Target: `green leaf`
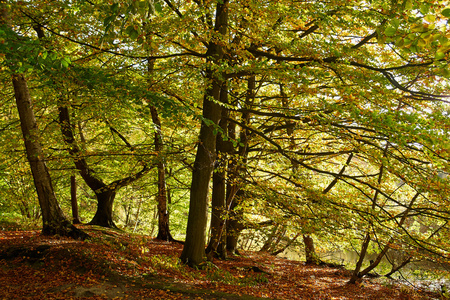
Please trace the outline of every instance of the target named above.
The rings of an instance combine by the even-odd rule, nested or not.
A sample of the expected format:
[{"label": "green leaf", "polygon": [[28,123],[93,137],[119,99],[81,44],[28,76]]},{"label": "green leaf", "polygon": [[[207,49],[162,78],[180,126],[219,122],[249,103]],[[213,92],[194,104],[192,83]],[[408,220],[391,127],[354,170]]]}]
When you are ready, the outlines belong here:
[{"label": "green leaf", "polygon": [[132,40],[133,38],[133,40],[138,38],[139,34],[139,33],[135,28],[133,25],[129,25],[126,29],[125,32],[129,35]]},{"label": "green leaf", "polygon": [[106,17],[104,21],[104,26],[106,27],[111,24],[114,20],[116,16],[115,15],[111,15],[107,17]]},{"label": "green leaf", "polygon": [[398,19],[392,19],[390,22],[390,24],[393,28],[398,29],[398,28],[400,24],[400,20]]},{"label": "green leaf", "polygon": [[438,60],[443,59],[445,57],[445,53],[440,51],[437,51],[435,55],[435,59]]},{"label": "green leaf", "polygon": [[424,19],[428,22],[430,23],[434,23],[436,21],[436,17],[434,15],[428,14],[430,15],[426,15]]},{"label": "green leaf", "polygon": [[410,0],[406,0],[405,3],[405,8],[406,10],[410,10],[413,9],[412,1]]},{"label": "green leaf", "polygon": [[402,47],[404,44],[404,39],[402,37],[398,37],[395,43],[395,45],[398,47]]},{"label": "green leaf", "polygon": [[425,3],[421,5],[420,8],[420,12],[424,15],[428,14],[429,10],[429,8],[428,4],[425,4]]},{"label": "green leaf", "polygon": [[388,26],[385,30],[385,32],[384,32],[386,36],[392,36],[396,33],[397,29],[391,26]]},{"label": "green leaf", "polygon": [[156,2],[154,5],[155,9],[155,11],[159,13],[160,15],[162,12],[162,6],[160,2]]},{"label": "green leaf", "polygon": [[444,17],[449,18],[450,18],[450,8],[445,8],[441,13]]}]

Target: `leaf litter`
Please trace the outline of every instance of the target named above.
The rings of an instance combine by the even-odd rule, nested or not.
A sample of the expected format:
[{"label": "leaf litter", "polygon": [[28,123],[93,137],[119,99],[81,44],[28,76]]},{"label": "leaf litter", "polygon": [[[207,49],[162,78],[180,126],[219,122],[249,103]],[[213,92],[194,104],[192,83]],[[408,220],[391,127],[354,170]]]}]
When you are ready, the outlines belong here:
[{"label": "leaf litter", "polygon": [[201,269],[193,269],[179,263],[178,259],[182,250],[182,244],[155,240],[147,236],[129,234],[116,230],[80,225],[92,238],[86,241],[76,241],[68,238],[42,236],[39,231],[20,231],[16,230],[0,231],[0,278],[1,282],[0,299],[378,299],[429,299],[440,297],[431,293],[396,284],[386,285],[371,279],[364,279],[357,284],[346,284],[351,274],[346,269],[306,265],[302,262],[294,261],[272,256],[265,253],[243,252],[226,260],[216,260],[212,263],[205,263]]}]

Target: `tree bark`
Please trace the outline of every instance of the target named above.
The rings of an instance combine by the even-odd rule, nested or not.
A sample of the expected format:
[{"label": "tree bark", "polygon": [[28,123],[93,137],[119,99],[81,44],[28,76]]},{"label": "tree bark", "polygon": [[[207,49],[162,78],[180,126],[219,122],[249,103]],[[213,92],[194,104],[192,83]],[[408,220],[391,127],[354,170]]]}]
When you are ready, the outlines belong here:
[{"label": "tree bark", "polygon": [[[240,204],[240,200],[243,196],[244,192],[240,190],[237,183],[238,181],[238,174],[237,176],[238,168],[238,162],[233,157],[230,161],[227,167],[228,181],[226,188],[226,205],[228,214],[228,218],[226,224],[226,250],[233,254],[237,254],[238,252],[237,248],[239,236],[244,227],[242,224],[242,219],[243,217],[241,211],[235,211],[235,207],[236,207]],[[236,140],[236,123],[229,122],[228,128],[228,132],[230,139]]]},{"label": "tree bark", "polygon": [[103,227],[114,228],[116,227],[112,217],[113,215],[113,205],[116,193],[116,190],[112,188],[106,186],[104,191],[100,192],[96,192],[97,204],[97,209],[95,214],[93,218],[89,223],[91,225],[98,225]]},{"label": "tree bark", "polygon": [[[158,181],[157,207],[158,215],[158,233],[156,239],[167,241],[172,241],[176,240],[171,235],[169,222],[168,199],[166,180],[166,172],[163,154],[163,139],[161,123],[156,106],[150,106],[152,121],[155,126],[155,132],[154,141],[155,151],[158,155],[158,161],[157,165]],[[149,85],[151,87],[154,70],[155,59],[149,59],[147,64],[148,80]],[[149,0],[148,20],[151,20],[151,16],[155,14],[154,0]],[[148,51],[149,56],[152,56],[152,51]]]},{"label": "tree bark", "polygon": [[81,222],[78,211],[77,192],[76,177],[77,176],[73,175],[70,177],[71,183],[71,197],[72,217],[72,223],[75,224],[80,224]]},{"label": "tree bark", "polygon": [[[12,79],[16,103],[19,115],[21,128],[23,136],[27,156],[30,166],[35,186],[42,215],[42,233],[45,235],[59,235],[82,239],[89,237],[87,234],[73,226],[65,217],[58,203],[52,184],[51,178],[47,167],[45,163],[44,156],[40,140],[40,135],[35,116],[32,107],[32,103],[26,79],[22,74],[13,74]],[[0,25],[10,26],[10,21],[6,4],[6,1],[0,0]]]},{"label": "tree bark", "polygon": [[230,205],[227,204],[229,208],[229,217],[227,223],[226,249],[233,254],[237,254],[239,253],[237,248],[240,234],[245,228],[243,221],[243,214],[241,210],[236,211],[235,208],[239,206],[243,200],[244,194],[243,190],[239,189],[236,193]]},{"label": "tree bark", "polygon": [[220,105],[209,99],[218,99],[219,90],[220,88],[217,83],[213,82],[211,87],[207,92],[204,98],[203,105],[203,117],[212,122],[212,125],[208,125],[203,121],[201,126],[200,135],[194,167],[190,192],[190,202],[185,244],[181,256],[181,260],[185,263],[192,266],[200,264],[205,259],[205,234],[207,218],[207,201],[209,189],[209,184],[215,160],[215,145],[216,140],[214,132],[214,125],[217,125],[220,117]]},{"label": "tree bark", "polygon": [[18,110],[27,156],[31,169],[41,209],[43,225],[42,233],[45,235],[55,235],[55,234],[77,238],[88,238],[87,234],[76,228],[66,219],[57,201],[52,184],[49,172],[44,160],[44,156],[40,142],[40,136],[37,124],[33,110],[27,82],[22,74],[16,74],[12,76],[16,102]]},{"label": "tree bark", "polygon": [[31,169],[39,201],[40,206],[42,210],[43,230],[43,234],[52,234],[54,230],[53,228],[57,228],[61,223],[66,221],[62,211],[57,202],[48,170],[44,160],[42,148],[39,139],[39,132],[32,107],[31,99],[26,81],[22,74],[12,75],[12,80],[14,88],[16,103],[19,114],[20,120],[27,156]]},{"label": "tree bark", "polygon": [[[247,129],[241,128],[239,136],[240,144],[238,150],[240,161],[235,161],[229,164],[229,177],[234,177],[230,179],[230,183],[227,187],[227,205],[229,216],[227,223],[227,242],[226,249],[232,253],[238,253],[237,247],[240,234],[245,227],[243,223],[243,212],[240,210],[236,211],[235,208],[239,206],[244,199],[245,193],[241,188],[237,182],[242,181],[239,177],[245,173],[246,166],[248,155],[249,134]],[[256,80],[254,74],[247,79],[247,89],[245,101],[245,107],[250,107],[254,100]],[[247,125],[250,120],[250,113],[244,111],[241,116],[242,122]],[[230,137],[235,138],[235,124],[230,124],[229,131]]]},{"label": "tree bark", "polygon": [[320,261],[315,251],[314,242],[313,238],[309,235],[304,234],[303,236],[303,240],[305,248],[305,258],[306,264],[316,264],[320,263]]},{"label": "tree bark", "polygon": [[157,164],[158,178],[158,192],[157,196],[158,222],[158,234],[156,239],[167,241],[172,241],[174,240],[170,232],[169,221],[169,214],[167,206],[166,174],[164,160],[162,156],[163,145],[162,140],[161,126],[161,122],[158,114],[156,108],[152,106],[151,111],[152,120],[155,126],[155,135],[154,139],[155,151],[159,156]]},{"label": "tree bark", "polygon": [[[205,235],[207,219],[207,203],[210,181],[216,156],[216,143],[215,128],[218,124],[221,114],[221,108],[219,104],[219,99],[221,84],[220,80],[211,68],[207,67],[206,76],[208,86],[203,99],[203,118],[201,126],[196,156],[194,163],[192,176],[189,211],[186,233],[186,239],[180,259],[183,262],[191,266],[196,266],[205,260]],[[216,10],[216,14],[215,31],[223,36],[227,33],[228,17],[228,0],[217,3]],[[211,41],[208,46],[207,56],[209,61],[214,64],[218,64],[223,56],[223,46],[215,41]]]},{"label": "tree bark", "polygon": [[[226,108],[222,108],[221,118],[219,124],[222,131],[222,135],[216,135],[216,151],[218,154],[223,156],[220,160],[216,162],[215,169],[213,176],[213,182],[212,199],[211,203],[212,207],[211,221],[210,223],[211,237],[206,252],[209,260],[211,260],[213,255],[221,259],[226,259],[226,218],[226,171],[228,163],[227,155],[230,150],[230,142],[224,140],[224,136],[228,136],[228,120],[227,120],[229,113]],[[228,94],[227,87],[225,82],[222,87],[220,94],[221,102],[224,103],[228,103]]]}]

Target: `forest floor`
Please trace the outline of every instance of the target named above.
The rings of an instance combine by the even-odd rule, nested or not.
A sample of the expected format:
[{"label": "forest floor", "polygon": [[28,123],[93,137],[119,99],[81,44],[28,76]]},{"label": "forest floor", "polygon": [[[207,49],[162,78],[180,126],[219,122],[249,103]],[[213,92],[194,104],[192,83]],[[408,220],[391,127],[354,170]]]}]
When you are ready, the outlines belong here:
[{"label": "forest floor", "polygon": [[418,290],[392,282],[375,279],[364,279],[356,284],[347,284],[350,274],[346,269],[306,265],[301,262],[284,259],[260,253],[244,252],[225,261],[216,260],[213,264],[207,264],[203,270],[192,269],[177,262],[182,250],[182,244],[157,241],[145,236],[128,234],[119,231],[90,226],[80,226],[93,237],[88,241],[80,241],[59,237],[43,237],[38,230],[24,231],[5,228],[0,231],[0,299],[223,299],[227,300],[240,299],[424,299],[441,299],[439,295]]}]

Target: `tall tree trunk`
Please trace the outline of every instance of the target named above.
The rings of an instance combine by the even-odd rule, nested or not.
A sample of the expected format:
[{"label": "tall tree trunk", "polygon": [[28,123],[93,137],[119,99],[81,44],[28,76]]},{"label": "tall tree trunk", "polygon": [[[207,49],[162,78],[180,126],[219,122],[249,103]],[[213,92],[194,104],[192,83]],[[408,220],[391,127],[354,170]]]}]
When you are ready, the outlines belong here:
[{"label": "tall tree trunk", "polygon": [[86,238],[88,235],[74,227],[65,217],[57,201],[52,184],[49,172],[44,160],[44,156],[40,142],[39,132],[34,113],[32,109],[31,99],[26,81],[22,74],[17,74],[12,76],[12,80],[15,93],[16,104],[18,109],[27,156],[31,169],[41,209],[43,225],[42,233],[45,235],[53,235],[55,234],[77,238]]},{"label": "tall tree trunk", "polygon": [[[238,161],[234,158],[230,160],[227,166],[228,181],[226,188],[226,205],[228,216],[226,223],[226,246],[225,244],[226,250],[233,254],[237,254],[237,248],[239,236],[244,227],[241,222],[243,218],[241,211],[235,211],[235,207],[239,205],[244,193],[238,186],[238,176],[237,171],[238,165]],[[236,124],[231,122],[230,121],[228,128],[228,132],[230,139],[236,140]]]},{"label": "tall tree trunk", "polygon": [[[58,203],[52,184],[51,178],[47,167],[44,160],[44,156],[40,140],[40,135],[35,116],[33,111],[31,98],[26,80],[23,74],[15,74],[11,77],[14,89],[16,104],[18,110],[23,137],[27,156],[30,166],[42,214],[42,233],[45,235],[60,235],[83,239],[88,237],[87,234],[73,226],[65,217]],[[0,25],[10,26],[10,22],[6,4],[6,1],[0,0]]]},{"label": "tall tree trunk", "polygon": [[[227,117],[228,119],[229,112],[226,108],[222,108],[221,118],[219,124],[222,131],[222,135],[218,134],[216,137],[216,150],[217,154],[222,156],[216,163],[213,175],[213,182],[212,199],[211,203],[212,207],[211,220],[210,224],[211,236],[206,252],[209,260],[211,260],[213,255],[221,259],[226,259],[226,221],[225,217],[226,211],[226,179],[225,181],[228,158],[227,155],[232,149],[229,141],[225,141],[223,135],[227,136],[228,122]],[[224,82],[220,93],[221,103],[228,103],[228,94],[226,82]]]},{"label": "tall tree trunk", "polygon": [[[239,181],[243,181],[239,177],[246,173],[245,172],[248,155],[249,134],[247,129],[241,128],[239,137],[240,143],[238,151],[239,155],[239,161],[234,161],[229,164],[229,177],[233,177],[228,181],[233,182],[227,186],[227,205],[229,216],[227,223],[227,242],[226,249],[232,253],[238,253],[237,248],[239,237],[240,234],[245,227],[243,223],[243,211],[234,209],[239,206],[244,199],[245,193],[241,188]],[[255,97],[256,77],[253,75],[248,78],[247,85],[247,89],[245,101],[245,107],[251,107]],[[243,112],[241,118],[243,123],[246,125],[250,122],[250,112]],[[232,124],[229,128],[230,137],[235,138],[235,124]]]},{"label": "tall tree trunk", "polygon": [[39,136],[39,132],[32,107],[31,99],[26,81],[22,74],[17,74],[12,76],[12,80],[14,88],[16,103],[19,114],[20,120],[27,156],[31,169],[42,213],[43,229],[43,234],[56,234],[61,225],[67,223],[62,211],[59,206],[53,188],[49,172],[45,163]]},{"label": "tall tree trunk", "polygon": [[214,125],[218,123],[220,116],[220,105],[209,99],[218,99],[220,87],[217,83],[213,82],[212,87],[208,89],[203,102],[203,117],[211,121],[213,125],[208,125],[203,121],[201,127],[199,141],[194,166],[190,191],[190,202],[185,244],[181,256],[181,260],[185,263],[192,266],[200,264],[205,259],[205,234],[207,218],[207,203],[210,180],[214,165],[215,159],[215,150],[216,138],[214,132]]},{"label": "tall tree trunk", "polygon": [[[157,239],[167,241],[175,241],[170,232],[169,220],[168,201],[166,179],[166,172],[163,154],[163,139],[161,123],[156,106],[151,106],[151,111],[152,121],[155,127],[155,132],[154,141],[155,151],[158,155],[158,161],[157,165],[158,181],[157,205],[158,215],[158,230]],[[154,70],[155,59],[149,59],[147,63],[148,81],[149,85],[151,87]],[[154,0],[149,0],[148,20],[151,20],[151,16],[155,14]],[[151,56],[151,50],[147,53]],[[147,26],[143,25],[144,29]]]},{"label": "tall tree trunk", "polygon": [[245,228],[243,221],[243,214],[241,210],[235,210],[235,208],[239,206],[243,200],[245,192],[241,189],[238,189],[234,196],[231,203],[226,203],[229,208],[229,217],[227,221],[227,230],[226,245],[226,249],[233,254],[239,254],[237,247],[240,234]]},{"label": "tall tree trunk", "polygon": [[71,197],[72,217],[72,223],[75,224],[80,224],[81,222],[78,211],[77,192],[76,177],[77,176],[73,175],[70,177],[71,185]]},{"label": "tall tree trunk", "polygon": [[156,108],[152,106],[151,109],[152,120],[155,126],[155,135],[154,139],[155,151],[159,156],[157,164],[158,178],[158,192],[157,196],[158,222],[158,234],[156,238],[160,240],[168,241],[172,241],[174,240],[170,232],[169,221],[169,214],[167,204],[166,174],[164,160],[162,156],[163,144],[161,128],[161,122],[158,114]]},{"label": "tall tree trunk", "polygon": [[211,212],[211,220],[210,225],[211,235],[209,243],[206,252],[210,261],[213,255],[221,259],[226,259],[226,254],[225,243],[224,239],[226,235],[224,231],[225,219],[226,196],[225,198],[226,191],[224,166],[217,164],[216,170],[213,175],[213,184],[212,199],[211,203],[212,207]]},{"label": "tall tree trunk", "polygon": [[[220,80],[209,67],[206,71],[206,77],[208,86],[203,99],[203,120],[201,126],[196,156],[194,163],[190,194],[190,200],[188,220],[186,232],[186,239],[180,259],[183,262],[191,266],[195,266],[204,261],[205,255],[205,235],[207,219],[207,203],[210,181],[216,156],[216,145],[215,128],[218,124],[221,114],[221,108],[219,104],[218,105],[221,85]],[[224,36],[226,35],[228,22],[228,0],[217,3],[216,10],[216,14],[215,31]],[[210,63],[218,64],[223,56],[223,46],[219,43],[211,41],[208,46],[207,56]],[[204,121],[207,120],[208,124]]]}]

